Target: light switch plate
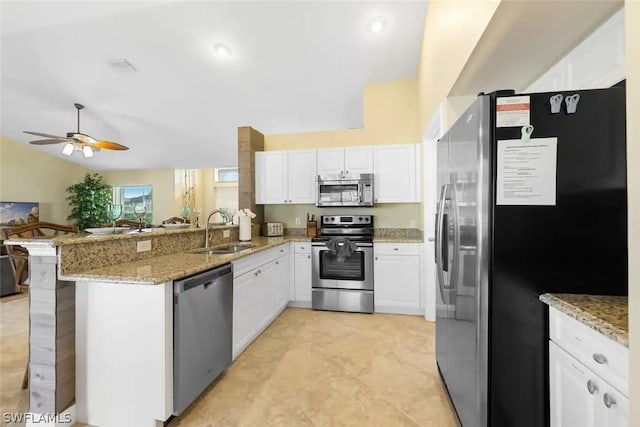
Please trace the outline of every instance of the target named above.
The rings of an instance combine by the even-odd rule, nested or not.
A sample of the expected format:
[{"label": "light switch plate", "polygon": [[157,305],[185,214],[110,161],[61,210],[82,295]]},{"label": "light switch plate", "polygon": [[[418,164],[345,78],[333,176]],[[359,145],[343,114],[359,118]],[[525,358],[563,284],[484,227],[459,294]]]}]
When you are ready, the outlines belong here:
[{"label": "light switch plate", "polygon": [[230,237],[230,230],[223,230],[223,238],[226,238]]},{"label": "light switch plate", "polygon": [[151,249],[151,240],[145,240],[141,241],[138,241],[137,244],[137,252],[141,252],[150,251]]},{"label": "light switch plate", "polygon": [[414,220],[410,220],[409,225],[410,228],[415,228],[416,226],[416,221]]}]

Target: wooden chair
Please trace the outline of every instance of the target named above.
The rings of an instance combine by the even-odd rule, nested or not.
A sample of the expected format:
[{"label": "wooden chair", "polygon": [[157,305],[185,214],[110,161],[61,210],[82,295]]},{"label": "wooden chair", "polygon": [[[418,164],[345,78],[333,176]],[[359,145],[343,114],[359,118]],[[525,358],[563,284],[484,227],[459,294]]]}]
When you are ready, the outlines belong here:
[{"label": "wooden chair", "polygon": [[[22,226],[2,228],[2,235],[4,240],[15,238],[54,237],[61,234],[78,233],[78,227],[44,222],[34,222]],[[6,247],[6,251],[9,256],[17,292],[21,292],[28,288],[28,252],[24,247],[11,245]]]},{"label": "wooden chair", "polygon": [[[15,238],[54,237],[61,234],[78,233],[78,227],[74,226],[69,226],[44,222],[36,222],[20,226],[2,229],[2,236],[4,240]],[[16,290],[18,292],[28,289],[29,270],[28,265],[28,251],[21,246],[7,245],[5,247],[6,251],[9,256],[15,282]],[[29,373],[28,363],[23,378],[22,389],[26,389],[28,385]]]},{"label": "wooden chair", "polygon": [[[119,218],[116,222],[116,227],[137,227],[139,226],[139,222],[134,220],[120,219]],[[110,223],[103,225],[103,227],[109,227],[113,226],[113,223]],[[143,225],[144,227],[144,222]]]},{"label": "wooden chair", "polygon": [[189,220],[186,220],[186,222],[183,218],[177,217],[173,217],[162,221],[162,224],[178,224],[189,223]]}]

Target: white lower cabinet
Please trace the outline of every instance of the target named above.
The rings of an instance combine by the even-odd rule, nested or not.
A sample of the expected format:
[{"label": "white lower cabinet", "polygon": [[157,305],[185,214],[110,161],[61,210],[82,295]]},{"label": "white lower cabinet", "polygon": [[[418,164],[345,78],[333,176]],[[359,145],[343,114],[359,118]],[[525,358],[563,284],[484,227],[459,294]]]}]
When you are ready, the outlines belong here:
[{"label": "white lower cabinet", "polygon": [[[268,250],[267,254],[259,253],[240,260],[237,270],[234,262],[234,280],[233,334],[233,360],[237,357],[244,349],[260,335],[288,304],[290,283],[289,264],[289,252],[288,245],[284,244],[274,250]],[[255,263],[251,264],[253,259]]]},{"label": "white lower cabinet", "polygon": [[384,243],[374,243],[374,299],[376,312],[422,314],[420,299],[421,290],[420,281],[420,251],[419,244],[405,243],[398,244]]},{"label": "white lower cabinet", "polygon": [[[600,340],[608,339],[594,331],[550,307],[550,321],[549,366],[550,406],[550,427],[628,427],[629,401],[627,396],[611,384],[612,380],[607,377],[616,370],[606,366],[617,360],[616,356],[619,351],[618,344],[612,341],[607,344],[616,345],[611,348]],[[598,371],[600,375],[588,366],[593,363],[604,366]],[[598,341],[599,347],[596,353],[589,348],[594,341]],[[619,383],[620,379],[616,377],[614,381]]]},{"label": "white lower cabinet", "polygon": [[294,294],[292,299],[296,302],[311,303],[312,287],[312,276],[311,243],[295,243],[294,245]]}]

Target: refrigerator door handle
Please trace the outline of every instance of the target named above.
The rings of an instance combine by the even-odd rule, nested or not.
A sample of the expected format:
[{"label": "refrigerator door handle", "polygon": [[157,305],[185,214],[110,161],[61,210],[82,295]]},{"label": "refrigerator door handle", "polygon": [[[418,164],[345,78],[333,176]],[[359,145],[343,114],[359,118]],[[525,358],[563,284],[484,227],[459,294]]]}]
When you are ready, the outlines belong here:
[{"label": "refrigerator door handle", "polygon": [[460,229],[458,209],[455,184],[449,185],[450,203],[453,220],[453,229],[454,233],[453,240],[453,253],[452,255],[453,259],[450,277],[449,286],[445,286],[445,289],[456,289],[457,287],[458,274],[460,258]]},{"label": "refrigerator door handle", "polygon": [[441,193],[436,216],[436,234],[435,238],[436,242],[435,255],[437,274],[437,280],[440,291],[441,298],[445,304],[446,303],[444,296],[444,275],[443,270],[444,270],[442,257],[443,251],[443,220],[447,218],[444,214],[445,202],[448,184],[446,184],[441,187]]}]

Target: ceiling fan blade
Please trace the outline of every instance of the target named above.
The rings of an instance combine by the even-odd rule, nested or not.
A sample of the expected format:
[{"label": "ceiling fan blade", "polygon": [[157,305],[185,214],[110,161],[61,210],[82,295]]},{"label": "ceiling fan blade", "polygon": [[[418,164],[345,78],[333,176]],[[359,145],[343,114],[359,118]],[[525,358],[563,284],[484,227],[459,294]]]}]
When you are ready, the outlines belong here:
[{"label": "ceiling fan blade", "polygon": [[129,148],[123,145],[113,142],[102,140],[98,140],[95,144],[91,144],[94,146],[105,149],[114,150],[128,150]]},{"label": "ceiling fan blade", "polygon": [[29,131],[23,131],[24,133],[32,135],[39,136],[47,138],[56,139],[65,140],[68,138],[59,136],[44,133]]},{"label": "ceiling fan blade", "polygon": [[56,144],[63,143],[68,140],[66,139],[45,139],[41,140],[36,140],[28,142],[31,144],[38,145],[43,145]]}]

